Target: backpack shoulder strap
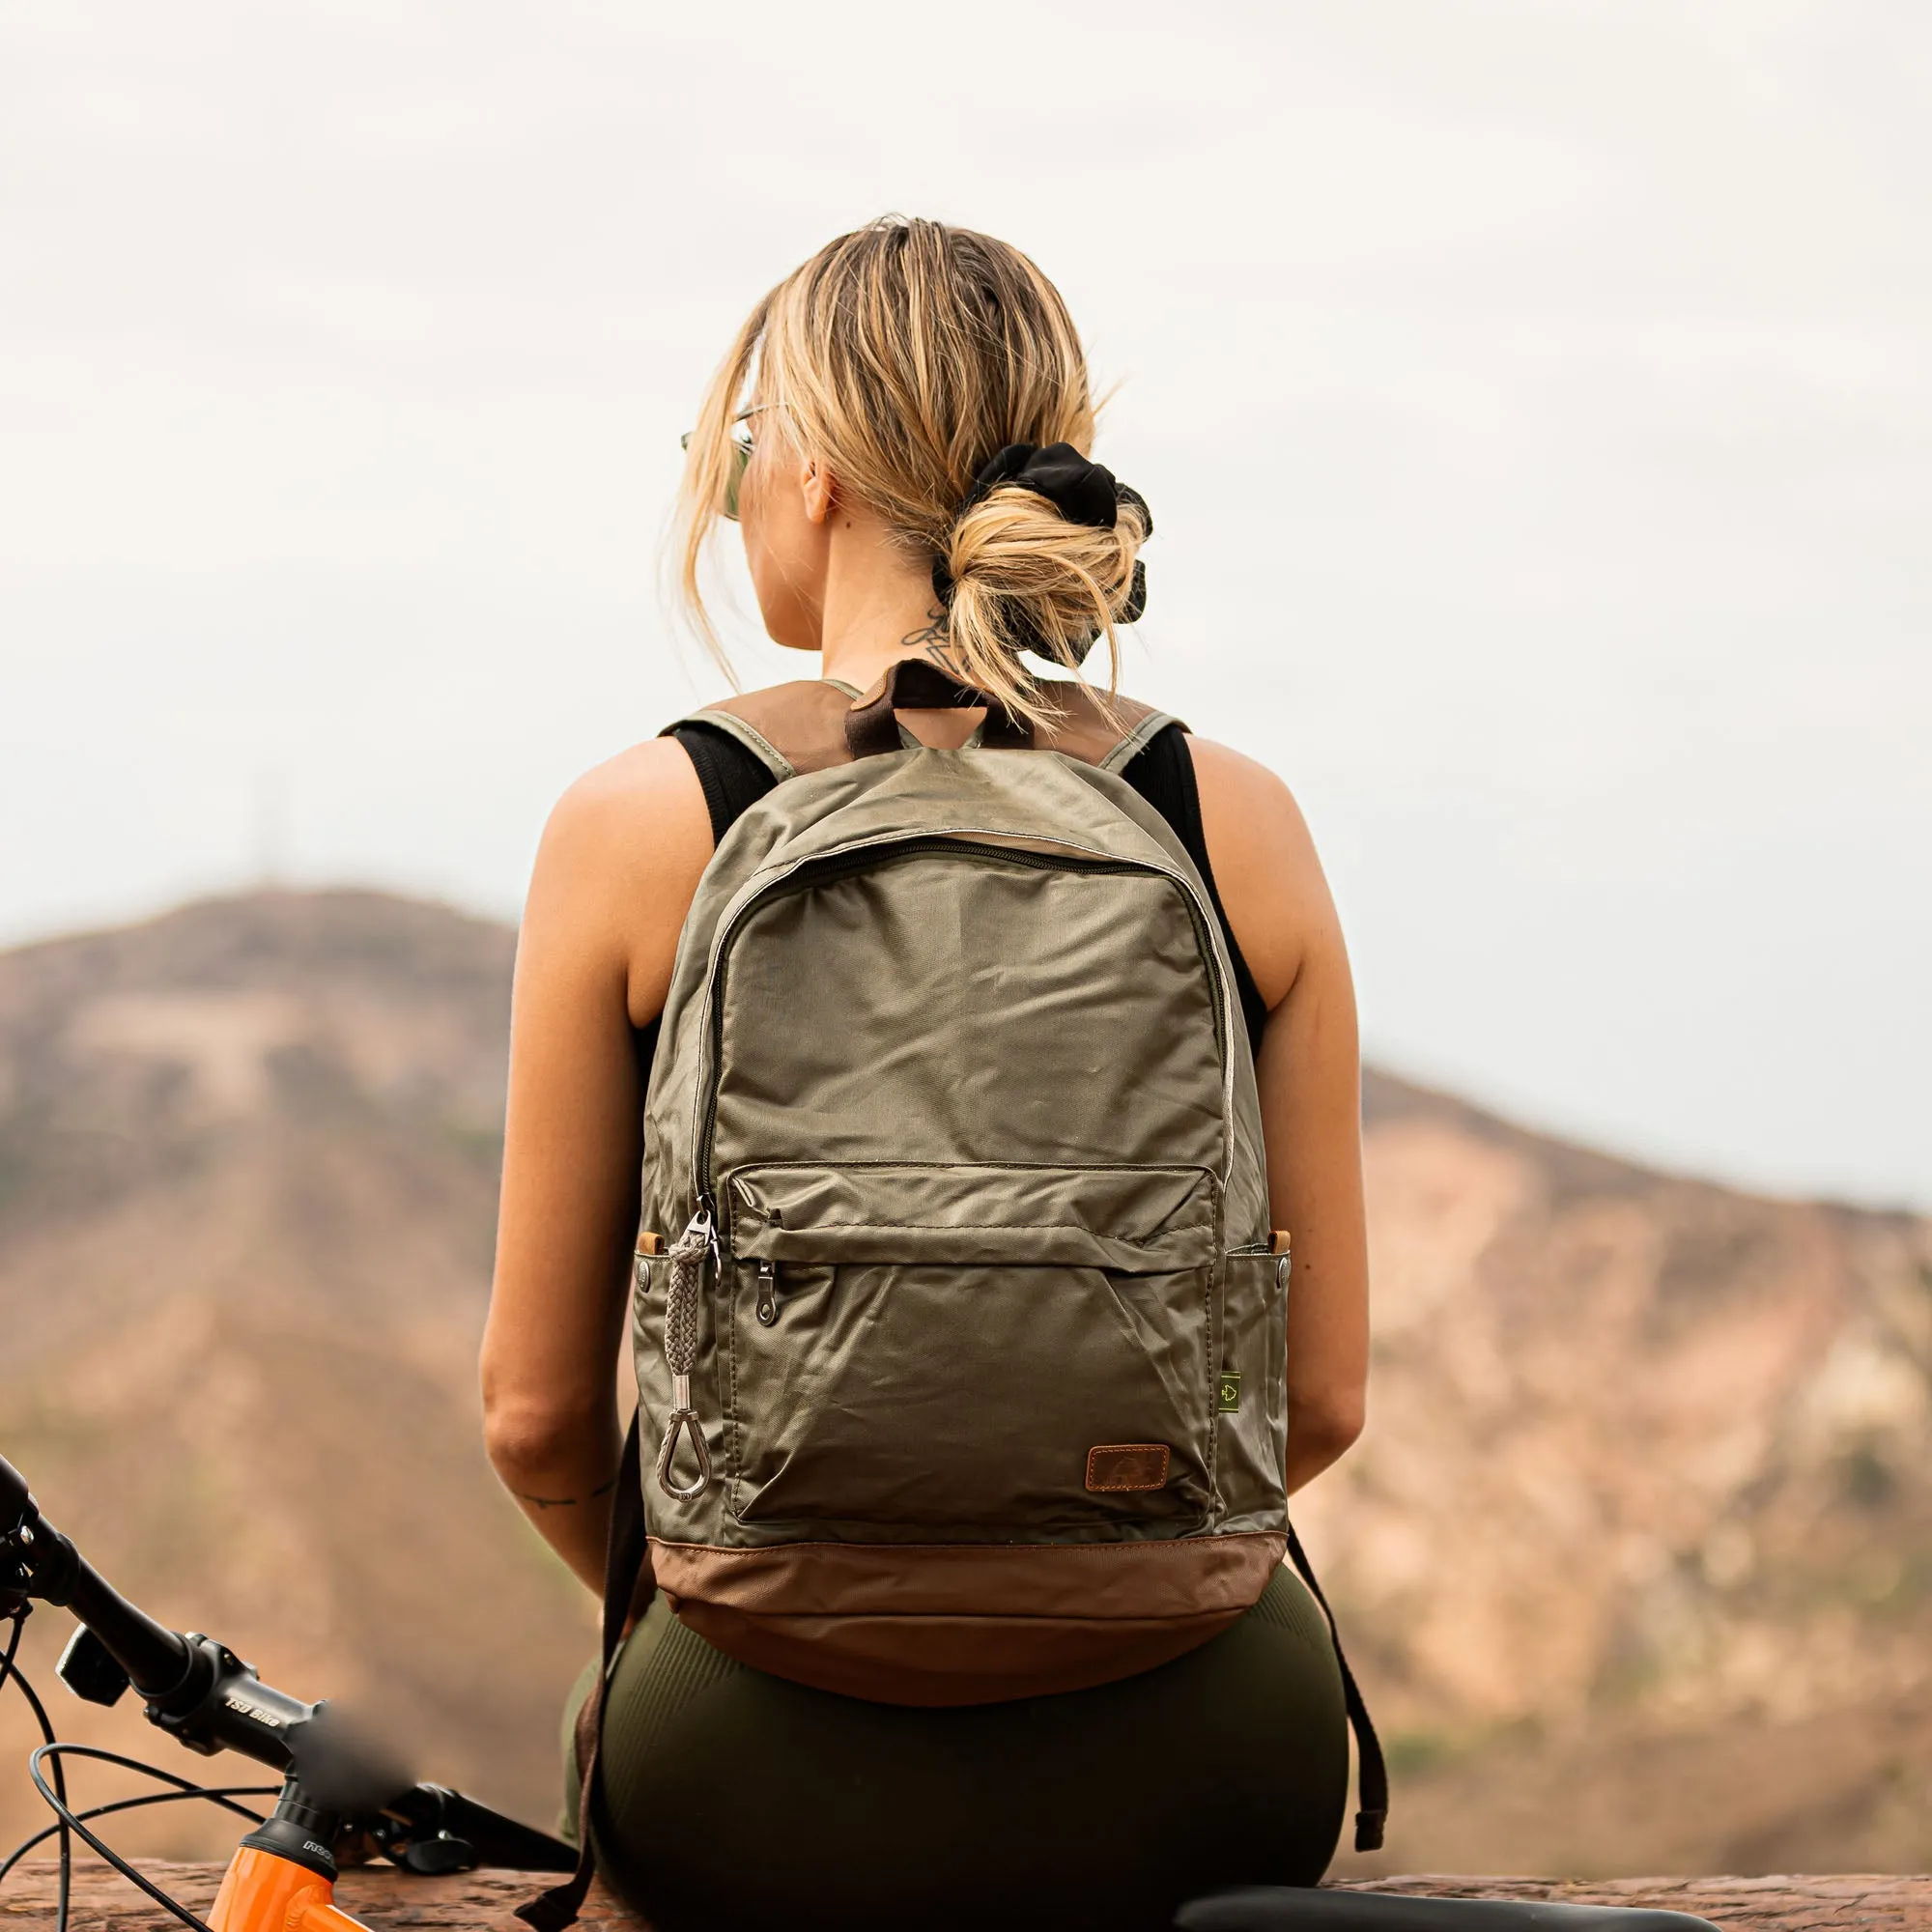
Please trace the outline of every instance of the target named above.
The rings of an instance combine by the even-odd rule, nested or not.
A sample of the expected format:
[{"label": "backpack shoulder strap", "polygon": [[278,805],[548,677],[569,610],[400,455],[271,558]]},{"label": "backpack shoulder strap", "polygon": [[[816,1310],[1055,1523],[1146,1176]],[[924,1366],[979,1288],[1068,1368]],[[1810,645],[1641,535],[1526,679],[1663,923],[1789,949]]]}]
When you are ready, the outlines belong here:
[{"label": "backpack shoulder strap", "polygon": [[1288,1531],[1288,1552],[1295,1568],[1321,1608],[1329,1628],[1342,1683],[1347,1717],[1355,1736],[1357,1750],[1357,1788],[1360,1807],[1356,1813],[1354,1846],[1359,1854],[1382,1849],[1389,1805],[1389,1785],[1384,1756],[1374,1725],[1343,1650],[1335,1619],[1292,1522]]},{"label": "backpack shoulder strap", "polygon": [[[719,700],[673,723],[664,736],[699,724],[736,740],[763,766],[775,782],[851,761],[845,734],[846,719],[855,702],[877,693],[855,695],[849,686],[831,680],[800,680]],[[1176,719],[1124,696],[1106,696],[1068,679],[1042,686],[1046,727],[1036,733],[1036,743],[1116,774]]]},{"label": "backpack shoulder strap", "polygon": [[850,761],[844,734],[846,716],[853,702],[848,687],[822,680],[800,680],[719,700],[676,721],[662,736],[693,724],[704,725],[735,739],[766,768],[775,782]]},{"label": "backpack shoulder strap", "polygon": [[1104,695],[1070,679],[1045,684],[1040,691],[1048,713],[1047,727],[1035,735],[1038,744],[1117,775],[1163,729],[1179,722],[1169,714],[1124,696]]},{"label": "backpack shoulder strap", "polygon": [[709,720],[700,718],[674,724],[668,734],[683,748],[695,767],[705,799],[714,846],[720,844],[739,816],[781,782],[769,765],[743,738]]},{"label": "backpack shoulder strap", "polygon": [[574,1739],[580,1782],[578,1864],[570,1877],[517,1907],[515,1916],[537,1932],[562,1932],[578,1919],[596,1870],[592,1829],[593,1805],[612,1664],[627,1628],[643,1613],[655,1594],[643,1506],[639,1421],[632,1414],[613,1489],[601,1627],[601,1660],[598,1677],[578,1716]]}]

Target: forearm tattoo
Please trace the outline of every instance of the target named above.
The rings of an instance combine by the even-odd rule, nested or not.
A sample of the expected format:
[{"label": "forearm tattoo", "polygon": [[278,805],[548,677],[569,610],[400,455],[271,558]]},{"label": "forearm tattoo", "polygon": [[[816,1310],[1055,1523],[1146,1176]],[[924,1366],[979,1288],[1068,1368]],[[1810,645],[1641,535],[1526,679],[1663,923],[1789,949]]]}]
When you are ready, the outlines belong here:
[{"label": "forearm tattoo", "polygon": [[618,1479],[614,1476],[591,1492],[587,1497],[548,1497],[521,1492],[512,1492],[518,1500],[539,1511],[557,1508],[578,1506],[581,1502],[597,1499],[612,1492]]}]

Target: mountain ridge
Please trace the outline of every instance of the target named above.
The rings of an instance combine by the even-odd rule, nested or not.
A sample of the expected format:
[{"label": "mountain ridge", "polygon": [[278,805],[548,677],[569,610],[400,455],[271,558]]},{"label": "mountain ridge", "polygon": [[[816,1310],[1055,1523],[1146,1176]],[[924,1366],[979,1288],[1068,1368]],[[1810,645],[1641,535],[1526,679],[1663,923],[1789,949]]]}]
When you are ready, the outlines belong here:
[{"label": "mountain ridge", "polygon": [[[1296,1504],[1400,1771],[1390,1857],[1343,1869],[1899,1869],[1932,1862],[1932,1223],[1908,1213],[1752,1195],[1538,1134],[1463,1101],[1373,1070],[1363,1084],[1376,1300],[1371,1425],[1360,1447]],[[592,1644],[590,1605],[498,1492],[480,1453],[473,1367],[492,1253],[514,932],[496,923],[383,893],[270,893],[195,902],[156,919],[0,953],[0,1445],[105,1570],[159,1616],[218,1633],[291,1690],[379,1700],[421,1745],[421,1769],[526,1815],[547,1818],[557,1794],[556,1708]],[[64,1728],[168,1762],[136,1717],[62,1700]],[[206,1854],[222,1827],[184,1819],[128,1826],[139,1850]],[[0,1757],[0,1841],[37,1821]],[[27,1654],[43,1679],[61,1618],[35,1623]],[[18,1714],[0,1704],[0,1746],[26,1745]]]}]

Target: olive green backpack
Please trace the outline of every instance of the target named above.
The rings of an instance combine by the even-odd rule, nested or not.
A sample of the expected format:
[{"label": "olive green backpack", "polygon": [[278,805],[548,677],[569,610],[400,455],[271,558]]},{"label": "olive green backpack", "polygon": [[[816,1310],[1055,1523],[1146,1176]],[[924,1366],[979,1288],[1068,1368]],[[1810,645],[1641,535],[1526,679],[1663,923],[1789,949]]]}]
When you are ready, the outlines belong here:
[{"label": "olive green backpack", "polygon": [[[829,684],[786,686],[698,714],[747,746],[781,782],[736,818],[702,876],[684,926],[650,1076],[634,1322],[648,1550],[629,1508],[613,1533],[609,1636],[645,1568],[681,1620],[733,1658],[796,1681],[881,1702],[951,1706],[1074,1690],[1157,1666],[1222,1632],[1255,1603],[1292,1544],[1284,1486],[1286,1241],[1270,1230],[1254,1065],[1212,895],[1175,832],[1118,772],[1170,719],[1064,686],[1042,730],[995,707],[965,750],[927,750],[902,730],[894,706],[987,702],[923,663],[908,660],[865,702]],[[1371,1729],[1343,1665],[1365,1773],[1358,1842],[1378,1843],[1386,1798]]]}]

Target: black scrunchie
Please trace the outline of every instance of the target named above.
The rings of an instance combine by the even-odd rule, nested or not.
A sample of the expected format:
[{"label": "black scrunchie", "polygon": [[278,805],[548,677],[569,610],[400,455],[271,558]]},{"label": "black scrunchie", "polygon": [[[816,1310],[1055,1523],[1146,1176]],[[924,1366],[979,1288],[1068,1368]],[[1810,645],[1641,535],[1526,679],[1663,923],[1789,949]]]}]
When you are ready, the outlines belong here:
[{"label": "black scrunchie", "polygon": [[[1139,510],[1146,536],[1152,533],[1152,520],[1145,499],[1105,467],[1086,459],[1065,441],[1042,447],[1022,442],[1006,445],[976,473],[973,488],[955,511],[955,523],[999,486],[1015,485],[1046,497],[1067,522],[1098,528],[1116,528],[1122,502]],[[1122,624],[1136,622],[1145,611],[1147,593],[1145,566],[1137,557],[1126,600],[1116,621]],[[955,582],[943,554],[934,556],[930,579],[942,608],[950,606]],[[1019,625],[1018,647],[1052,656],[1051,647],[1033,626]],[[1090,639],[1075,661],[1083,661],[1094,640]]]}]

